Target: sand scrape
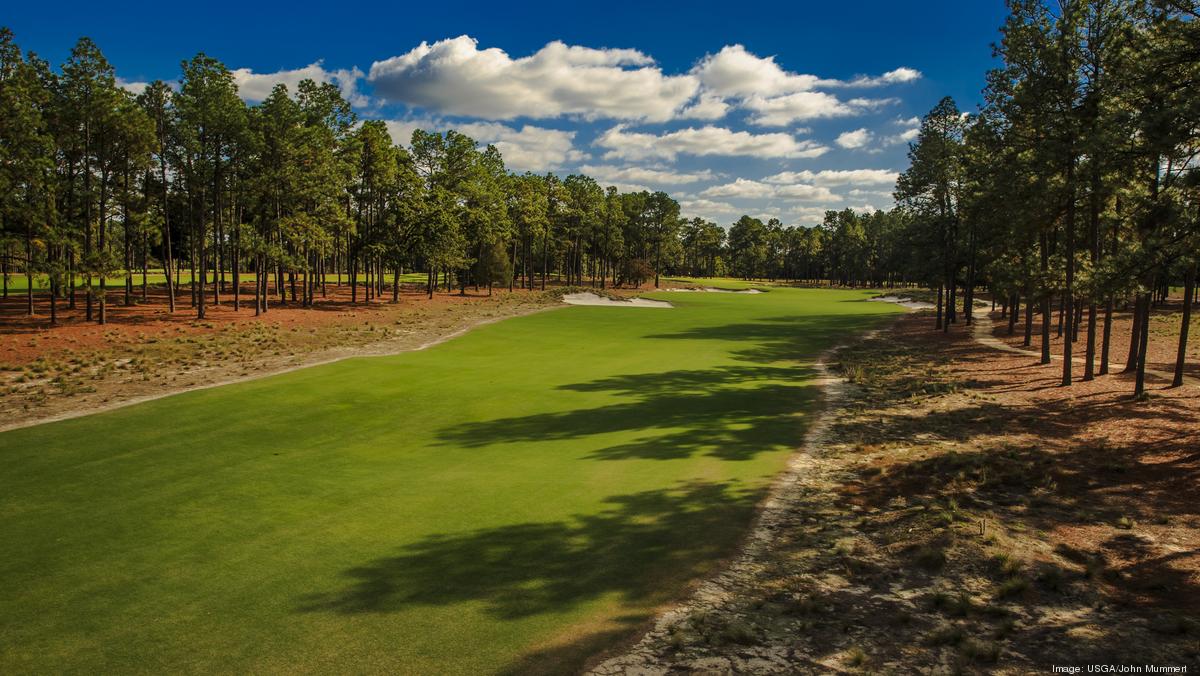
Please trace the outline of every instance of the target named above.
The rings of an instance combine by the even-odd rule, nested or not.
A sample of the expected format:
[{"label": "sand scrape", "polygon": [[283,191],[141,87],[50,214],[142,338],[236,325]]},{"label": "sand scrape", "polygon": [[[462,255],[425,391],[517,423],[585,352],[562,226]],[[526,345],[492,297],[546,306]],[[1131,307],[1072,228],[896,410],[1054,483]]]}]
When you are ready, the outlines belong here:
[{"label": "sand scrape", "polygon": [[626,300],[617,300],[587,292],[563,295],[563,301],[568,304],[577,305],[621,307],[656,308],[674,308],[670,302],[642,298],[633,298]]}]

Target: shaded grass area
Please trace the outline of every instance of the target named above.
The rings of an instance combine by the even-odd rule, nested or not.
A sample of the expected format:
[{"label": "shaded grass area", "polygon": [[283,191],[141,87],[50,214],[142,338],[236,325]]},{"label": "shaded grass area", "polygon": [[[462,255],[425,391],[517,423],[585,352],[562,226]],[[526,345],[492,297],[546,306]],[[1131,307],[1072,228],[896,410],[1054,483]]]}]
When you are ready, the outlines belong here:
[{"label": "shaded grass area", "polygon": [[347,361],[0,435],[0,540],[20,544],[0,560],[8,592],[0,597],[0,670],[4,672],[379,671],[410,673],[563,672],[577,668],[596,650],[624,637],[734,549],[764,491],[799,439],[816,398],[808,366],[817,352],[895,311],[882,304],[859,302],[867,293],[782,290],[756,296],[671,294],[672,311],[574,307],[491,325],[425,352]]}]

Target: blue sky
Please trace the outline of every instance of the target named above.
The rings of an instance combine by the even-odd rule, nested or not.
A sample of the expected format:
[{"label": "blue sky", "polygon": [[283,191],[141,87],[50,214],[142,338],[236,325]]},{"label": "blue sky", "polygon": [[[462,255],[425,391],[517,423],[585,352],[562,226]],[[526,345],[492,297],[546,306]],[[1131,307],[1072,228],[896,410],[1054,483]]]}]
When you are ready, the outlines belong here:
[{"label": "blue sky", "polygon": [[481,141],[498,144],[513,170],[584,172],[624,189],[664,189],[680,200],[685,216],[701,216],[727,225],[743,213],[803,224],[816,223],[826,208],[887,208],[894,173],[903,169],[914,120],[948,94],[965,110],[975,109],[1004,11],[1002,0],[899,2],[785,3],[425,3],[364,9],[349,3],[313,9],[290,3],[207,3],[201,4],[23,3],[6,9],[0,21],[13,29],[20,44],[58,65],[81,34],[95,39],[131,89],[148,80],[178,78],[179,62],[202,50],[234,69],[244,97],[253,101],[277,82],[293,83],[306,76],[340,85],[362,117],[388,120],[395,138],[405,140],[413,127],[462,130]]}]

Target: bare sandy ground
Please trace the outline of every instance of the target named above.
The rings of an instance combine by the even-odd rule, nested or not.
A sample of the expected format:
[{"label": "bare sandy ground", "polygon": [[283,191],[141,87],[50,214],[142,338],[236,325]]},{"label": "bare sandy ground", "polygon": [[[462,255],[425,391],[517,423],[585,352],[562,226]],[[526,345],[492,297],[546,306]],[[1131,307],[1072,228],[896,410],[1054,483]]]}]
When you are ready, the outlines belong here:
[{"label": "bare sandy ground", "polygon": [[573,305],[596,306],[623,307],[656,308],[674,308],[670,302],[640,298],[633,298],[625,300],[617,300],[588,292],[565,294],[562,299],[565,303]]},{"label": "bare sandy ground", "polygon": [[896,304],[912,310],[932,309],[936,308],[935,304],[921,301],[915,301],[908,297],[892,296],[882,296],[868,299],[873,302],[886,302]]}]

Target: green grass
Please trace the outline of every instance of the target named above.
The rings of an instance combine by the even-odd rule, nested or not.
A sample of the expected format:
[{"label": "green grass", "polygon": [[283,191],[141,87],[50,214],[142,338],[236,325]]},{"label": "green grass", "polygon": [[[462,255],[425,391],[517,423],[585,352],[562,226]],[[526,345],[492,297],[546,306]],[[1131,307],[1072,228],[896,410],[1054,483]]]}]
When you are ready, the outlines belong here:
[{"label": "green grass", "polygon": [[[756,288],[765,290],[773,287],[774,285],[765,281],[751,280],[746,280],[735,278],[701,278],[679,277],[665,277],[660,281],[664,283],[687,284],[696,286],[730,290],[742,290]],[[653,287],[653,279],[648,286]]]},{"label": "green grass", "polygon": [[816,353],[897,309],[887,304],[858,302],[870,293],[781,289],[759,295],[661,293],[676,309],[571,307],[490,325],[430,350],[391,357],[354,359],[231,386],[192,392],[109,412],[0,434],[0,580],[0,673],[367,672],[415,673],[564,672],[631,631],[734,550],[765,490],[799,440],[816,397],[809,364]]}]

